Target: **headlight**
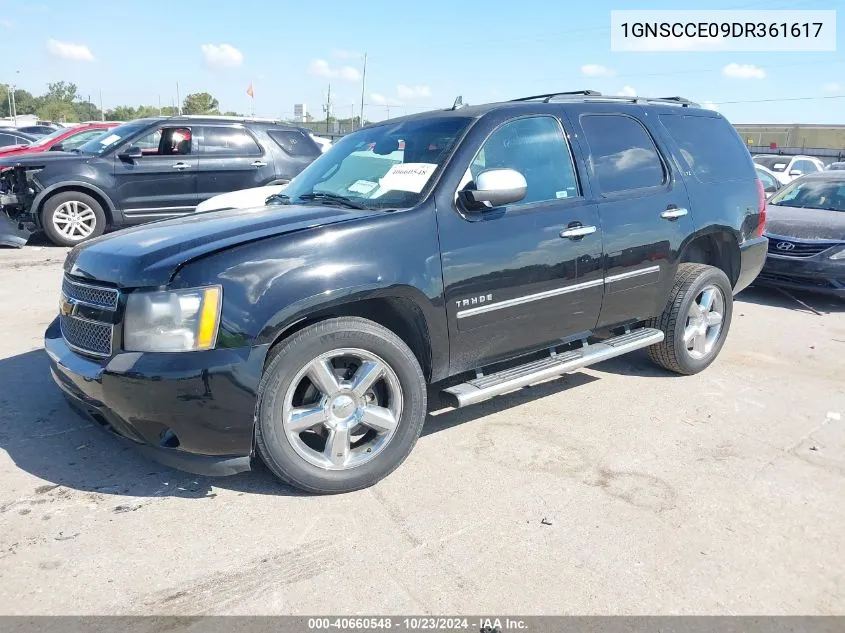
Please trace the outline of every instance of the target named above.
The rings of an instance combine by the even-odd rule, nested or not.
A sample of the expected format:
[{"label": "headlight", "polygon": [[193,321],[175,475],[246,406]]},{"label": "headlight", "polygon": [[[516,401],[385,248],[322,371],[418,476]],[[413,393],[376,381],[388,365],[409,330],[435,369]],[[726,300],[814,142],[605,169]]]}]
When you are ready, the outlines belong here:
[{"label": "headlight", "polygon": [[219,285],[196,289],[131,293],[128,297],[124,322],[124,349],[131,351],[160,352],[174,352],[213,349],[217,336],[222,295],[222,289]]},{"label": "headlight", "polygon": [[842,248],[841,250],[834,254],[830,256],[830,259],[835,260],[841,260],[845,259],[845,248]]}]

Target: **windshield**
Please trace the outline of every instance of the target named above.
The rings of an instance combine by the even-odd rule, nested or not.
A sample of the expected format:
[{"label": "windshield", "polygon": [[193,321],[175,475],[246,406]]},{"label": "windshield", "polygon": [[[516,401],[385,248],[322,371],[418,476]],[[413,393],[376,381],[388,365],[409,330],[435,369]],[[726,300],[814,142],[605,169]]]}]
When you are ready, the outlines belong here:
[{"label": "windshield", "polygon": [[845,179],[825,179],[795,181],[770,199],[770,204],[775,205],[792,207],[838,211],[845,211]]},{"label": "windshield", "polygon": [[51,133],[38,139],[38,140],[30,144],[34,147],[39,147],[47,145],[51,143],[55,139],[63,134],[67,133],[67,129],[58,129]]},{"label": "windshield", "polygon": [[473,119],[453,116],[420,120],[410,120],[363,129],[345,137],[292,180],[286,188],[281,202],[335,204],[346,201],[351,205],[375,209],[412,207],[420,202],[424,188],[442,167],[459,137]]},{"label": "windshield", "polygon": [[775,172],[783,172],[786,168],[789,162],[788,157],[776,156],[754,156],[753,161]]},{"label": "windshield", "polygon": [[147,120],[143,122],[131,122],[114,128],[106,133],[91,140],[78,147],[77,150],[83,153],[101,155],[117,144],[142,130],[147,128],[150,124]]}]

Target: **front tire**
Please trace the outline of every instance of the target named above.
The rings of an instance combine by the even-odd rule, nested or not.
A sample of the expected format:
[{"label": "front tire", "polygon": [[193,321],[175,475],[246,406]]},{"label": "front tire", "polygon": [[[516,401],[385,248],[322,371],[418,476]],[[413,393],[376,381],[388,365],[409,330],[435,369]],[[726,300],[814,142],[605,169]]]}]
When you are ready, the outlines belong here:
[{"label": "front tire", "polygon": [[718,355],[726,339],[732,316],[733,298],[731,284],[723,271],[714,267],[702,264],[683,263],[679,266],[667,305],[662,315],[651,320],[646,325],[663,331],[665,335],[664,341],[648,348],[649,357],[657,364],[678,374],[691,375],[700,372],[712,363]]},{"label": "front tire", "polygon": [[271,472],[284,481],[310,493],[340,493],[368,487],[390,474],[405,460],[419,437],[426,414],[426,383],[418,361],[408,346],[391,331],[369,320],[355,317],[343,317],[327,320],[307,327],[280,343],[272,352],[259,387],[256,421],[256,446],[260,456]]},{"label": "front tire", "polygon": [[44,204],[41,219],[43,228],[50,241],[59,246],[73,246],[89,239],[102,235],[106,227],[106,218],[102,207],[98,201],[89,195],[76,191],[64,191],[49,198]]}]

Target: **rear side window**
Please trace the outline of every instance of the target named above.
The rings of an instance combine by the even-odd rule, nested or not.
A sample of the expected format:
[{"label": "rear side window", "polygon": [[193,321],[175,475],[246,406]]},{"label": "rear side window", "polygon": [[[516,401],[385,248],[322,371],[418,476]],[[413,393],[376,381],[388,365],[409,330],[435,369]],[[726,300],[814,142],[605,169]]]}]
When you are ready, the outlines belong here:
[{"label": "rear side window", "polygon": [[723,118],[668,114],[660,115],[660,120],[678,146],[688,168],[700,182],[721,182],[747,179],[752,176],[748,152],[732,126]]},{"label": "rear side window", "polygon": [[621,115],[583,115],[580,120],[590,152],[593,173],[600,192],[605,194],[661,186],[665,181],[665,172],[655,144],[642,124],[632,117]]},{"label": "rear side window", "polygon": [[306,134],[298,130],[268,130],[268,134],[281,149],[291,156],[300,157],[315,157],[321,155],[321,151],[318,144]]},{"label": "rear side window", "polygon": [[262,151],[251,135],[241,128],[227,127],[203,127],[202,132],[202,140],[200,144],[200,152],[206,155],[227,156],[261,155]]}]

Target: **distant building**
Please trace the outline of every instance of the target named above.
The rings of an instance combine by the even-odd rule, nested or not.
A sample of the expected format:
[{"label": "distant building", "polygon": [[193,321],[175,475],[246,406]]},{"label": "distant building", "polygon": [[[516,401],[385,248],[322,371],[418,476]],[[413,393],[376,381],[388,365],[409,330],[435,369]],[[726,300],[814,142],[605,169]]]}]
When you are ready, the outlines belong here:
[{"label": "distant building", "polygon": [[10,117],[4,117],[0,118],[0,127],[25,127],[37,125],[39,121],[37,115],[31,114],[26,114],[22,115],[18,115],[15,120]]},{"label": "distant building", "polygon": [[737,130],[745,143],[751,147],[767,147],[771,149],[786,148],[812,148],[836,150],[845,150],[845,125],[823,124],[734,124]]},{"label": "distant building", "polygon": [[301,122],[306,122],[308,114],[306,104],[302,103],[303,104],[294,104],[294,117],[296,121]]}]

